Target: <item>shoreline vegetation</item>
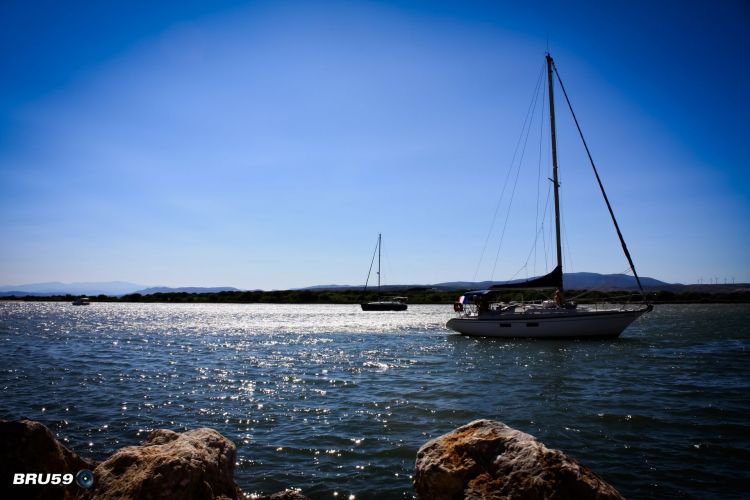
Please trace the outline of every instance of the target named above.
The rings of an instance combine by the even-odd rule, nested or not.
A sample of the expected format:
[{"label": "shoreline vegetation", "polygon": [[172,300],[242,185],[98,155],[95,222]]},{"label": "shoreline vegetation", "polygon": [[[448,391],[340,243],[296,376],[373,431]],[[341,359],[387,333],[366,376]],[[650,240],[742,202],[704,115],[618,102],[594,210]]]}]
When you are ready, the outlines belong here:
[{"label": "shoreline vegetation", "polygon": [[[218,303],[241,304],[261,303],[282,304],[357,304],[361,302],[377,300],[378,296],[375,292],[367,292],[363,294],[361,290],[349,289],[320,289],[316,290],[302,289],[304,290],[244,291],[228,291],[199,293],[175,292],[144,294],[136,293],[119,296],[103,295],[89,296],[90,302],[155,303]],[[750,288],[741,288],[730,291],[713,292],[703,291],[646,291],[646,300],[653,304],[695,304],[750,303]],[[409,296],[408,304],[452,304],[465,290],[446,290],[431,288],[416,287],[388,290],[388,294]],[[566,290],[566,297],[579,303],[610,302],[640,302],[640,294],[630,291],[602,291]],[[83,295],[13,295],[0,297],[2,301],[59,302],[71,301]],[[524,293],[516,291],[498,294],[499,301],[525,300],[529,301],[553,298],[542,292],[527,291]]]}]

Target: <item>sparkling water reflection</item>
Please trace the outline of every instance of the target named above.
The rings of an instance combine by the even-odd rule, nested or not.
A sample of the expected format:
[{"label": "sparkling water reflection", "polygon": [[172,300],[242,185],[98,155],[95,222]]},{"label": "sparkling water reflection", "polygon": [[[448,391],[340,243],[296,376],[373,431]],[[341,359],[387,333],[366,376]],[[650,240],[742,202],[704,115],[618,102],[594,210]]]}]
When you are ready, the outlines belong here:
[{"label": "sparkling water reflection", "polygon": [[355,495],[359,498],[412,497],[411,479],[416,451],[423,442],[476,418],[493,418],[530,433],[580,459],[618,487],[627,496],[666,497],[688,495],[741,496],[750,480],[750,439],[747,350],[750,345],[750,309],[746,306],[660,306],[630,327],[621,339],[606,341],[508,341],[459,337],[443,327],[452,314],[449,306],[411,306],[407,312],[366,314],[353,305],[266,305],[100,304],[77,308],[64,303],[13,303],[0,303],[0,352],[2,356],[0,418],[28,417],[44,422],[81,455],[100,459],[121,446],[139,443],[154,428],[181,430],[205,426],[215,428],[238,444],[237,481],[246,492],[271,492],[295,485],[312,497]]}]

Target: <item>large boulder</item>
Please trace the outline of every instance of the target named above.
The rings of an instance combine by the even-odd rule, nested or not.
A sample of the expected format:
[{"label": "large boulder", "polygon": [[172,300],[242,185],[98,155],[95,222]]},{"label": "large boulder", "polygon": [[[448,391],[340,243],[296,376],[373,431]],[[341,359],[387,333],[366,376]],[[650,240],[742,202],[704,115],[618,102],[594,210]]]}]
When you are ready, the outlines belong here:
[{"label": "large boulder", "polygon": [[428,442],[420,448],[417,455],[414,485],[418,498],[442,500],[455,499],[622,499],[617,490],[586,467],[558,450],[549,449],[532,436],[509,427],[501,422],[486,420],[476,420]]},{"label": "large boulder", "polygon": [[75,474],[82,469],[94,469],[95,462],[82,458],[60,443],[46,426],[36,421],[22,419],[12,421],[0,420],[0,474],[1,488],[7,492],[1,497],[8,498],[47,499],[52,500],[74,498],[80,490],[74,480],[69,486],[49,484],[42,486],[25,484],[13,485],[13,474],[25,473],[43,474],[47,483],[47,474]]},{"label": "large boulder", "polygon": [[237,447],[214,429],[202,428],[179,434],[169,430],[154,430],[142,445],[122,448],[94,469],[94,486],[85,492],[84,498],[94,499],[105,498],[176,498],[207,499],[233,499],[242,498],[242,493],[234,481],[233,476]]}]

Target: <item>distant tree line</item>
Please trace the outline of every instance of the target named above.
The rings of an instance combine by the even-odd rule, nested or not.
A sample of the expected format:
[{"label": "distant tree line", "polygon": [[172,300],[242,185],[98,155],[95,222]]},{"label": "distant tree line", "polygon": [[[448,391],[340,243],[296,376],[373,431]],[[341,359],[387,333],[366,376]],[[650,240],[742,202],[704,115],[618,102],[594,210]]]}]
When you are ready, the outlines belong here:
[{"label": "distant tree line", "polygon": [[[363,294],[361,290],[349,289],[334,289],[314,290],[299,290],[267,291],[229,291],[202,293],[172,292],[143,295],[138,293],[119,296],[98,295],[90,297],[91,302],[180,303],[278,303],[301,304],[354,304],[378,299],[376,292],[367,292]],[[647,293],[647,301],[656,304],[681,303],[750,303],[750,291],[741,291],[725,293],[655,291]],[[408,296],[408,302],[412,304],[451,304],[465,291],[461,290],[448,290],[424,287],[388,291],[393,295]],[[614,291],[609,292],[577,290],[566,290],[566,298],[582,303],[606,301],[623,302],[640,300],[640,295],[632,292]],[[508,291],[497,295],[497,301],[528,301],[552,298],[552,294],[539,291]],[[49,296],[3,296],[0,300],[49,301],[71,301],[80,296],[68,295]]]}]

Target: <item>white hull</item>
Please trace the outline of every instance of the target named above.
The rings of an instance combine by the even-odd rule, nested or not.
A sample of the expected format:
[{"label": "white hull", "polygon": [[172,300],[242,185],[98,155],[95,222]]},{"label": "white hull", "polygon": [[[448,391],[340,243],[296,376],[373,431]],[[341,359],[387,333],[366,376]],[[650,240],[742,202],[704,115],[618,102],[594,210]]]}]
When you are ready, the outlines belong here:
[{"label": "white hull", "polygon": [[619,336],[623,330],[642,314],[652,308],[648,306],[635,310],[607,310],[601,311],[557,310],[546,312],[489,314],[485,316],[464,316],[447,321],[447,327],[464,335],[475,336],[509,338],[603,338]]}]

